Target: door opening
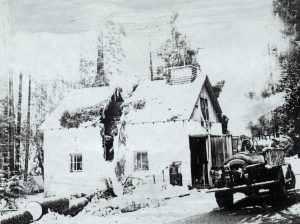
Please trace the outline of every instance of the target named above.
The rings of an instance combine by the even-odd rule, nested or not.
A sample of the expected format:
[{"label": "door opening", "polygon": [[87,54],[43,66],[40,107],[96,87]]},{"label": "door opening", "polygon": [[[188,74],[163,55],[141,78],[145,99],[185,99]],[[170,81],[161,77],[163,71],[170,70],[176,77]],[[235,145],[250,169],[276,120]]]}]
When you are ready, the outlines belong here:
[{"label": "door opening", "polygon": [[209,185],[208,180],[208,163],[206,149],[206,143],[207,137],[194,137],[190,136],[189,138],[190,148],[191,154],[190,152],[191,160],[191,171],[192,183],[193,187],[200,188],[206,187]]}]

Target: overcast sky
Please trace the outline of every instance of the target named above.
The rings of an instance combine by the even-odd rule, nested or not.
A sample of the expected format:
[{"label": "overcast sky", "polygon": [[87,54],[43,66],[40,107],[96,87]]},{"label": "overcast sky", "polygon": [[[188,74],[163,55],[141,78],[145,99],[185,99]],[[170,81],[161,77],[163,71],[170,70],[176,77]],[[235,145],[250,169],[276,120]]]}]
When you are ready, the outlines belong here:
[{"label": "overcast sky", "polygon": [[68,77],[75,77],[78,66],[79,54],[83,52],[92,55],[96,55],[95,46],[96,36],[105,21],[109,19],[124,26],[127,33],[126,49],[127,55],[125,66],[127,73],[149,75],[149,52],[148,41],[151,40],[151,50],[155,51],[166,37],[168,32],[168,22],[173,11],[179,11],[178,27],[187,37],[193,46],[201,48],[198,59],[204,73],[209,75],[212,84],[220,80],[225,79],[225,86],[220,98],[221,106],[230,119],[229,126],[233,134],[239,134],[244,131],[245,125],[249,120],[253,120],[274,107],[281,102],[277,99],[249,101],[244,95],[251,90],[260,91],[271,73],[277,78],[279,74],[279,67],[274,57],[268,54],[268,46],[278,48],[280,52],[286,48],[288,42],[282,36],[281,32],[282,26],[278,18],[274,17],[272,11],[272,0],[145,0],[101,0],[10,0],[8,5],[11,15],[11,24],[14,28],[13,45],[10,49],[11,54],[10,59],[15,68],[31,72],[35,76],[48,76],[58,74]]}]

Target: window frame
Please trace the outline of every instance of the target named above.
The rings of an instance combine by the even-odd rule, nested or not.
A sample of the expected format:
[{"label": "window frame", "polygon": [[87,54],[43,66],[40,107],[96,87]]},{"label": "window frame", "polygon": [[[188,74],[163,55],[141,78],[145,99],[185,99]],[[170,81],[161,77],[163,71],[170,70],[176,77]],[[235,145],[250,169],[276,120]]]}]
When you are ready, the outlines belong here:
[{"label": "window frame", "polygon": [[209,121],[209,112],[208,99],[205,97],[201,96],[200,99],[200,104],[201,112],[205,121]]},{"label": "window frame", "polygon": [[134,151],[134,171],[149,171],[149,163],[148,152],[146,151]]},{"label": "window frame", "polygon": [[70,156],[70,173],[83,172],[83,162],[82,157],[83,159],[82,153],[71,153]]}]

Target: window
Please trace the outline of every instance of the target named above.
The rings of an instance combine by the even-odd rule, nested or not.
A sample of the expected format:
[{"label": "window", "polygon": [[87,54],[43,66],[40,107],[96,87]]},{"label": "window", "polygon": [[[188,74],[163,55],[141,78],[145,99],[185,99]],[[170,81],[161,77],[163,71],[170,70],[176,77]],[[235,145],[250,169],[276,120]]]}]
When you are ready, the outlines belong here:
[{"label": "window", "polygon": [[203,116],[203,117],[206,121],[209,120],[209,115],[208,104],[208,100],[206,98],[200,97],[200,103],[201,109]]},{"label": "window", "polygon": [[149,170],[149,165],[147,152],[135,152],[135,169],[133,170]]},{"label": "window", "polygon": [[71,163],[70,164],[70,172],[78,172],[82,171],[82,154],[75,153],[77,154],[70,154]]}]

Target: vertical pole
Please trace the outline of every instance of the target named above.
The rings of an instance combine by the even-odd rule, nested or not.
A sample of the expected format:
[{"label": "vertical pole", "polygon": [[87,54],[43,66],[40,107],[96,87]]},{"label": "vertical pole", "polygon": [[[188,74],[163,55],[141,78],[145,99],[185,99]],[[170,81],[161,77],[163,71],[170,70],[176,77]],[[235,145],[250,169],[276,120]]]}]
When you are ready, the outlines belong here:
[{"label": "vertical pole", "polygon": [[150,80],[153,81],[153,70],[152,59],[151,44],[151,35],[149,30],[149,35],[148,37],[149,41],[148,39],[149,43],[149,56],[150,64],[149,62],[150,76]]},{"label": "vertical pole", "polygon": [[8,89],[7,106],[7,119],[8,123],[7,138],[7,144],[5,156],[6,156],[5,160],[7,173],[8,178],[9,178],[11,174],[10,159],[11,154],[10,150],[11,140],[11,121],[10,123],[11,115],[11,94],[10,87],[11,89],[11,84],[10,75],[8,78]]},{"label": "vertical pole", "polygon": [[25,166],[24,177],[24,181],[27,181],[28,172],[28,168],[29,150],[29,146],[30,128],[30,113],[31,89],[31,75],[29,75],[29,81],[28,98],[28,102],[27,119],[26,135],[25,150]]},{"label": "vertical pole", "polygon": [[20,151],[21,133],[21,115],[22,97],[22,73],[20,73],[19,76],[19,91],[18,100],[17,115],[17,119],[16,136],[16,141],[15,158],[15,170],[18,171],[19,171],[20,165],[19,167],[20,159]]},{"label": "vertical pole", "polygon": [[[186,65],[186,42],[184,45],[184,58],[183,63],[184,61],[184,68]],[[186,34],[185,36],[185,42],[186,40]]]},{"label": "vertical pole", "polygon": [[150,74],[151,78],[150,76],[151,80],[152,82],[153,80],[153,71],[152,58],[151,49],[150,51]]},{"label": "vertical pole", "polygon": [[9,85],[8,110],[9,128],[8,151],[9,155],[8,159],[9,165],[9,175],[12,175],[14,170],[15,158],[14,146],[15,124],[14,105],[13,78],[12,72],[10,69],[9,74]]},{"label": "vertical pole", "polygon": [[[208,162],[207,167],[208,165],[208,171],[212,166],[212,160],[211,147],[211,143],[210,126],[209,121],[207,121],[206,124],[207,132],[208,136],[207,141],[208,145],[207,143],[207,158]],[[208,172],[208,181],[210,186],[212,186],[213,182],[212,184],[212,179],[209,171],[206,172]]]}]

